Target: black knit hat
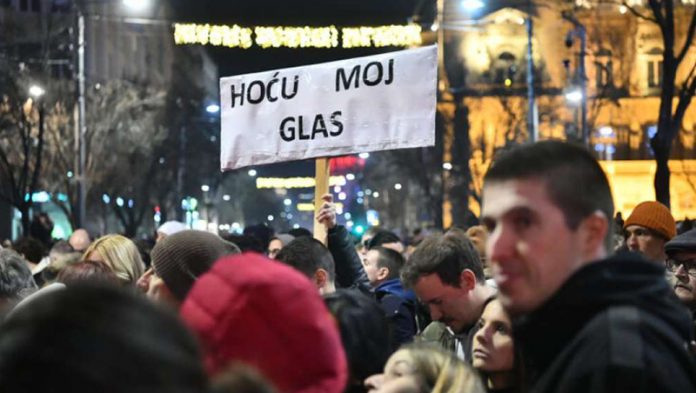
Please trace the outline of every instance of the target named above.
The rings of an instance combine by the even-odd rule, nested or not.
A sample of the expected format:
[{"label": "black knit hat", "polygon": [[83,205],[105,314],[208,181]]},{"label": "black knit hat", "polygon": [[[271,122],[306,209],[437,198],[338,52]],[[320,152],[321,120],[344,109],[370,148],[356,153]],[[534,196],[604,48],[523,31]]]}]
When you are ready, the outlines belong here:
[{"label": "black knit hat", "polygon": [[691,252],[696,251],[696,229],[692,229],[675,237],[671,240],[665,244],[665,249],[666,253],[670,255],[676,252],[683,251]]},{"label": "black knit hat", "polygon": [[210,269],[214,262],[224,255],[240,253],[239,248],[232,243],[226,241],[214,234],[202,231],[192,230],[185,230],[166,237],[157,243],[151,253],[152,266],[156,274],[161,277],[168,288],[179,300],[183,301],[197,278]]}]

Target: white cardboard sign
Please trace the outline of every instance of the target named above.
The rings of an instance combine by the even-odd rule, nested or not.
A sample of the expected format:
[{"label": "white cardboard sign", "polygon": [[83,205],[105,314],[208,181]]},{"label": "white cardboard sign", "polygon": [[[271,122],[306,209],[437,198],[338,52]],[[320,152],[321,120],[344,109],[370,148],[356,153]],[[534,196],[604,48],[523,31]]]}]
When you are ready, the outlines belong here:
[{"label": "white cardboard sign", "polygon": [[392,149],[432,146],[435,142],[435,121],[437,74],[437,46],[420,48],[327,63],[221,78],[221,170],[228,170],[253,165]]}]

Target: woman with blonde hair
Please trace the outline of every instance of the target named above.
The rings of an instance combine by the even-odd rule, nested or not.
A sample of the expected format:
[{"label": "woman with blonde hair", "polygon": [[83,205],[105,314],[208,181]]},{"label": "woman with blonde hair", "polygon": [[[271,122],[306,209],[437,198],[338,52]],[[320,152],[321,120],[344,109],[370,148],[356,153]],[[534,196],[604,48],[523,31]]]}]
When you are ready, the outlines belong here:
[{"label": "woman with blonde hair", "polygon": [[139,277],[143,275],[144,271],[144,265],[136,245],[129,239],[120,235],[110,234],[102,237],[93,242],[83,254],[82,261],[92,261],[101,262],[105,264],[115,273],[119,280],[128,285],[135,285]]},{"label": "woman with blonde hair", "polygon": [[485,390],[476,372],[468,365],[449,352],[433,344],[425,343],[407,344],[394,353],[386,363],[383,374],[374,375],[366,379],[365,383],[371,393],[484,393]]}]

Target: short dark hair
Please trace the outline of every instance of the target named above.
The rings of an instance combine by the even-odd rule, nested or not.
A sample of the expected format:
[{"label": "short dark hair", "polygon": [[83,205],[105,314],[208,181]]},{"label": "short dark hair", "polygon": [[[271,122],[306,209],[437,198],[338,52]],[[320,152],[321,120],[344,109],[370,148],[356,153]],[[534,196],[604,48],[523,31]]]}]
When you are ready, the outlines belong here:
[{"label": "short dark hair", "polygon": [[301,272],[307,277],[312,278],[317,269],[323,269],[327,271],[329,276],[329,280],[333,282],[335,279],[335,262],[329,250],[320,242],[312,237],[300,236],[283,247],[276,256],[276,260],[289,265]]},{"label": "short dark hair", "polygon": [[378,252],[378,257],[376,265],[379,268],[386,268],[389,270],[389,274],[386,279],[389,280],[396,278],[399,278],[400,273],[405,261],[404,257],[398,252],[394,250],[383,247],[376,247],[369,250]]},{"label": "short dark hair", "polygon": [[14,243],[12,248],[25,258],[28,261],[32,263],[38,264],[41,260],[46,254],[46,249],[42,242],[32,237],[22,237]]},{"label": "short dark hair", "polygon": [[[490,183],[522,179],[539,179],[544,181],[550,199],[563,213],[567,228],[575,231],[583,219],[599,210],[604,214],[611,225],[614,214],[614,205],[610,188],[606,175],[592,154],[584,147],[561,141],[550,140],[528,145],[517,146],[502,152],[496,157],[484,178],[484,188]],[[611,227],[607,234],[606,242],[611,242],[612,232]]]},{"label": "short dark hair", "polygon": [[472,243],[468,239],[455,236],[450,236],[446,235],[434,235],[423,240],[403,266],[401,273],[401,279],[404,285],[412,288],[421,276],[436,273],[442,282],[448,285],[456,287],[460,287],[460,274],[467,269],[473,272],[478,282],[484,282],[485,278],[480,258]]},{"label": "short dark hair", "polygon": [[381,372],[390,354],[394,351],[396,346],[388,320],[376,300],[356,290],[340,289],[335,292],[324,297],[325,303],[337,322],[346,354],[350,376],[349,381],[349,388],[345,391],[364,391],[356,388],[362,387],[362,381],[371,375]]},{"label": "short dark hair", "polygon": [[400,242],[402,241],[397,235],[392,232],[384,230],[380,230],[375,233],[373,237],[367,242],[366,247],[370,250],[374,248],[379,247],[385,244]]},{"label": "short dark hair", "polygon": [[239,247],[242,252],[255,252],[261,254],[265,254],[266,250],[258,239],[252,236],[227,233],[229,234],[222,234],[221,236],[224,240],[232,243]]},{"label": "short dark hair", "polygon": [[[0,382],[3,392],[46,391],[94,392],[103,391],[143,391],[145,386],[150,392],[197,392],[206,390],[207,380],[196,341],[176,315],[155,305],[131,291],[107,286],[100,287],[77,285],[33,299],[31,306],[18,309],[0,328]],[[149,372],[142,372],[145,364]],[[33,370],[40,370],[40,378]]]},{"label": "short dark hair", "polygon": [[24,259],[16,252],[12,250],[0,248],[0,300],[19,300],[37,289],[37,286],[32,276],[31,272]]},{"label": "short dark hair", "polygon": [[306,228],[300,227],[299,228],[295,228],[288,231],[288,235],[289,234],[295,237],[300,237],[305,236],[312,237],[312,232]]}]

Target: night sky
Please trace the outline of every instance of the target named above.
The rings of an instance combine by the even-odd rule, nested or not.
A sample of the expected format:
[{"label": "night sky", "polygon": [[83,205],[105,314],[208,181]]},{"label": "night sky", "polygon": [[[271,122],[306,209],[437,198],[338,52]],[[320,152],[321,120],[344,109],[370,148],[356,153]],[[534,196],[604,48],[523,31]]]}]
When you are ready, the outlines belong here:
[{"label": "night sky", "polygon": [[[431,20],[434,9],[434,0],[292,0],[288,1],[274,0],[201,0],[197,1],[185,0],[171,0],[174,7],[176,20],[201,23],[236,24],[247,26],[321,26],[335,25],[339,27],[346,26],[375,26],[389,24],[406,24],[415,12]],[[281,68],[311,64],[387,52],[398,48],[352,49],[290,49],[286,48],[264,49],[253,48],[247,49],[237,49],[209,47],[209,52],[218,64],[221,76],[235,75]]]}]

